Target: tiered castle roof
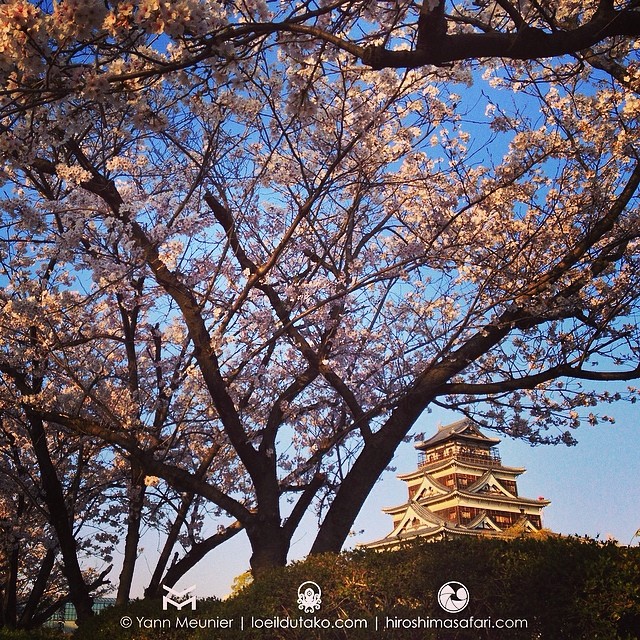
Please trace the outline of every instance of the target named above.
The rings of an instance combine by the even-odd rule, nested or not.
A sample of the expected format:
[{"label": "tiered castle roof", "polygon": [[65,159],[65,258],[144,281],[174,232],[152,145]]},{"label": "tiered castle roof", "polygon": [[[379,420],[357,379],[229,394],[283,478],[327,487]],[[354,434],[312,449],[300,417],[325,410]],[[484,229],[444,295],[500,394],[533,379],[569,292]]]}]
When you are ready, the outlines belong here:
[{"label": "tiered castle roof", "polygon": [[526,470],[521,467],[510,467],[503,465],[496,448],[501,439],[485,436],[474,423],[466,419],[438,428],[437,434],[415,446],[422,453],[418,469],[398,477],[407,483],[409,498],[404,504],[384,509],[393,519],[393,531],[384,538],[365,546],[372,547],[392,546],[403,540],[415,538],[440,539],[453,536],[486,535],[501,536],[506,529],[517,526],[534,532],[542,528],[541,511],[550,501],[540,498],[534,499],[518,496],[517,477]]}]

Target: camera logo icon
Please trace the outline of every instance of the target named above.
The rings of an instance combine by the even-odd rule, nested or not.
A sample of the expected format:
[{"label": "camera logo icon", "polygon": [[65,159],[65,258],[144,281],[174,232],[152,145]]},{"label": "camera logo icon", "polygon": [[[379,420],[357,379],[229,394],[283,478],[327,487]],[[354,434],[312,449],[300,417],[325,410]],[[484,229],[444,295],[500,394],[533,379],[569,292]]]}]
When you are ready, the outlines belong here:
[{"label": "camera logo icon", "polygon": [[438,602],[442,609],[449,613],[457,613],[465,609],[469,602],[470,598],[468,589],[461,583],[454,581],[450,581],[441,586],[438,592],[437,597]]}]

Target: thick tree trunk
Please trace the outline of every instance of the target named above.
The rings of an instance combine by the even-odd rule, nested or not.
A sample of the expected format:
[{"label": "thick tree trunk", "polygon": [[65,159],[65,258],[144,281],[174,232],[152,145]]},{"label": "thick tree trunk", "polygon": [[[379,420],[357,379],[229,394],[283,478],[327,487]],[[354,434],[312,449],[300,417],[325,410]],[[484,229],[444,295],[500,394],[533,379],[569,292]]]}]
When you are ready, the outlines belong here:
[{"label": "thick tree trunk", "polygon": [[379,431],[371,436],[354,464],[345,477],[321,525],[311,550],[312,554],[330,552],[339,553],[361,508],[376,482],[390,463],[398,446],[422,412],[425,406],[422,402],[412,402],[410,398],[403,402]]},{"label": "thick tree trunk", "polygon": [[78,558],[76,541],[74,536],[70,517],[64,497],[63,489],[50,456],[44,426],[42,420],[31,412],[26,412],[29,419],[29,433],[38,463],[45,502],[48,510],[51,523],[55,530],[63,560],[63,572],[67,581],[71,600],[75,607],[79,621],[83,621],[93,615],[91,595],[83,577]]},{"label": "thick tree trunk", "polygon": [[33,621],[46,589],[48,581],[54,566],[57,551],[54,547],[53,549],[48,549],[46,554],[41,563],[38,574],[24,609],[20,617],[19,626],[23,628],[31,628],[35,625]]},{"label": "thick tree trunk", "polygon": [[270,526],[266,526],[249,536],[252,548],[252,554],[250,560],[251,569],[254,579],[258,580],[273,568],[285,566],[290,545],[290,540],[285,537],[280,527],[275,528]]},{"label": "thick tree trunk", "polygon": [[116,597],[116,604],[121,605],[129,602],[133,578],[138,555],[138,546],[140,538],[140,529],[145,496],[144,473],[136,462],[131,462],[131,472],[127,524],[127,528],[123,564],[119,579],[118,589]]},{"label": "thick tree trunk", "polygon": [[10,551],[6,559],[6,574],[3,579],[2,606],[2,614],[1,619],[2,625],[11,628],[15,628],[17,621],[17,581],[19,565],[19,548],[17,544]]},{"label": "thick tree trunk", "polygon": [[246,528],[252,551],[250,565],[254,579],[258,579],[272,568],[285,566],[290,545],[291,534],[287,534],[281,523],[277,495],[270,496],[268,500],[266,494],[262,504],[271,505],[271,509],[264,506],[257,512],[255,518]]},{"label": "thick tree trunk", "polygon": [[[160,585],[172,551],[178,538],[181,529],[185,521],[188,511],[193,500],[194,493],[183,494],[180,505],[175,519],[171,526],[161,553],[149,584],[145,590],[145,597],[154,597],[159,595]],[[164,584],[171,586],[176,583],[170,584],[165,580]]]}]

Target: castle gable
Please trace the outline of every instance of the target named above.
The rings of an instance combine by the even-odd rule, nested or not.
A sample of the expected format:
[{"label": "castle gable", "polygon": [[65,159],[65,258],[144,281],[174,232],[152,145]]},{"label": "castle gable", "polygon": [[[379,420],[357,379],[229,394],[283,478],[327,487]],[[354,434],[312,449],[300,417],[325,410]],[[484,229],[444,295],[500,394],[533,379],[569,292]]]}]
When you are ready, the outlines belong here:
[{"label": "castle gable", "polygon": [[417,487],[413,496],[412,499],[417,501],[432,498],[441,495],[445,495],[450,492],[450,489],[445,486],[429,475],[425,475],[421,483]]},{"label": "castle gable", "polygon": [[420,505],[412,500],[407,506],[405,513],[390,535],[394,537],[401,536],[411,531],[422,531],[435,529],[439,529],[444,525],[445,521],[427,508]]},{"label": "castle gable", "polygon": [[469,524],[465,527],[470,530],[480,531],[484,531],[501,532],[501,528],[484,512],[475,517]]},{"label": "castle gable", "polygon": [[489,470],[476,482],[465,489],[467,493],[498,495],[514,499],[517,499],[517,496],[510,492],[494,474],[493,471]]}]

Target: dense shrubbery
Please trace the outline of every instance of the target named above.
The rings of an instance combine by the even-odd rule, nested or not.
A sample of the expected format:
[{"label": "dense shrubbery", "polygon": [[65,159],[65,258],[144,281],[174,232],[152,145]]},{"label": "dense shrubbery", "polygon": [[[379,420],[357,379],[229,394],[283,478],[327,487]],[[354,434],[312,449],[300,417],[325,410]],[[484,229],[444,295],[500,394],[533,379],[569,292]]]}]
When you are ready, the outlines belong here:
[{"label": "dense shrubbery", "polygon": [[[628,640],[640,637],[640,549],[582,539],[552,538],[545,540],[520,539],[511,541],[480,539],[455,540],[442,543],[414,544],[393,552],[357,551],[345,554],[313,557],[272,573],[226,601],[199,601],[197,612],[163,612],[159,601],[137,601],[125,609],[112,609],[78,631],[76,640],[168,640],[174,638],[197,640],[254,638],[297,640],[317,638],[375,638],[411,640],[521,639],[564,640]],[[524,619],[529,624],[527,630],[503,630],[478,628],[429,630],[406,628],[383,630],[387,618],[413,620],[425,619],[464,620],[470,619]],[[324,632],[307,629],[251,628],[251,618],[263,620],[283,617],[308,619],[315,617],[330,620],[367,619],[368,630],[335,630]],[[471,593],[468,607],[459,614],[446,614],[437,604],[437,592],[442,584],[451,580],[461,581]],[[305,614],[297,608],[297,586],[310,579],[322,586],[322,608],[315,614]],[[222,618],[234,619],[232,630],[176,629],[175,620],[187,616],[202,620]],[[164,629],[139,629],[138,619],[157,620],[164,616],[173,621]],[[119,620],[127,614],[133,621],[132,629],[123,629]],[[244,617],[244,630],[240,630],[240,619]],[[379,629],[374,631],[377,616]]]},{"label": "dense shrubbery", "polygon": [[0,628],[0,640],[63,640],[69,637],[57,631],[51,629],[23,630],[17,630],[4,628]]}]

